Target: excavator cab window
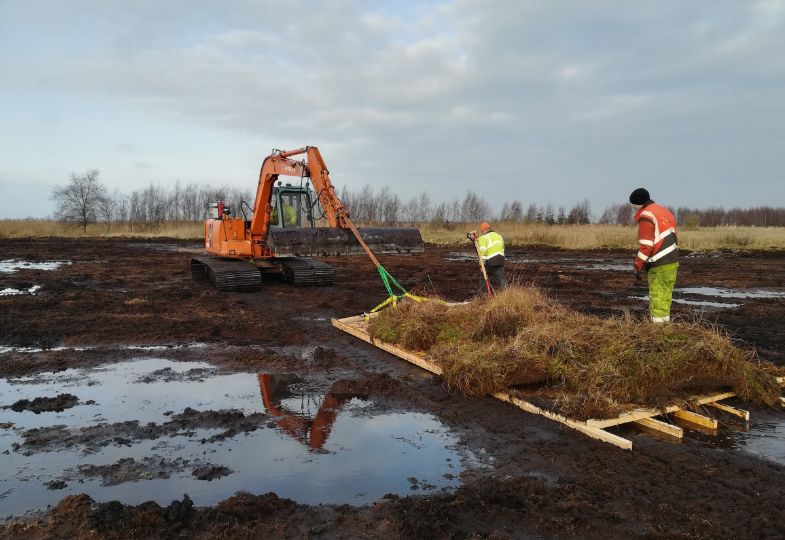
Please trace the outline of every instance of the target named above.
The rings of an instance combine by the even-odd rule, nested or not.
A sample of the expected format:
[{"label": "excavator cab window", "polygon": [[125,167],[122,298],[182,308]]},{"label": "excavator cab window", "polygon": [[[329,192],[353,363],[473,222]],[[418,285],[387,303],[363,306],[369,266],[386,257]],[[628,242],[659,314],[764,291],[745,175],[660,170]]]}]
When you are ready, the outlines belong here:
[{"label": "excavator cab window", "polygon": [[276,190],[272,198],[271,203],[272,209],[270,217],[270,227],[280,227],[280,221],[278,215],[279,215],[278,208],[278,194]]},{"label": "excavator cab window", "polygon": [[290,189],[284,188],[276,189],[271,202],[273,209],[270,219],[270,225],[274,227],[291,228],[314,227],[313,218],[309,212],[311,208],[311,198],[310,190],[296,188]]}]

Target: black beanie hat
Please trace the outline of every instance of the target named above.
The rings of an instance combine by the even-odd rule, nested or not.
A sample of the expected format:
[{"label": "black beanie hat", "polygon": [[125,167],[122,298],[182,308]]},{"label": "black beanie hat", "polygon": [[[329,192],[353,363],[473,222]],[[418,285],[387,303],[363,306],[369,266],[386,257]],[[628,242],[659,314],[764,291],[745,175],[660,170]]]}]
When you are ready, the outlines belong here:
[{"label": "black beanie hat", "polygon": [[636,205],[642,205],[650,200],[650,196],[648,191],[644,188],[639,188],[634,190],[631,194],[629,198],[630,203]]}]

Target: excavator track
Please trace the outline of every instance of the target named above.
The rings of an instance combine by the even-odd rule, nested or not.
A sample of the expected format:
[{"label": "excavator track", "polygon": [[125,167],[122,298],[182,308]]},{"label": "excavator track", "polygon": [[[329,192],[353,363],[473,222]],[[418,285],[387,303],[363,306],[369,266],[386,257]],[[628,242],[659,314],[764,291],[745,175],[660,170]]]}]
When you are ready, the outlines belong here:
[{"label": "excavator track", "polygon": [[194,280],[212,283],[218,290],[239,292],[260,290],[262,284],[260,272],[258,268],[246,261],[240,260],[223,258],[209,255],[192,258],[191,269]]},{"label": "excavator track", "polygon": [[308,258],[296,257],[292,258],[280,258],[275,260],[282,265],[283,276],[285,281],[297,285],[326,286],[333,285],[335,281],[335,268],[320,261]]}]

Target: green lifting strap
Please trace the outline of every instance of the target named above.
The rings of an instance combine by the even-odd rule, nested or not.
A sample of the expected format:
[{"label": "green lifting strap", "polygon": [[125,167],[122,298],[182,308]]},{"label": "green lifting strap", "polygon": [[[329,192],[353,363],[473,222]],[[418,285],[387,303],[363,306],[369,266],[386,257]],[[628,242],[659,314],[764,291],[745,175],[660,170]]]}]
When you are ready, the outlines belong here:
[{"label": "green lifting strap", "polygon": [[[375,313],[389,305],[396,306],[399,300],[405,298],[409,298],[416,302],[422,302],[426,300],[425,298],[411,294],[402,286],[395,279],[383,266],[378,265],[377,269],[388,293],[388,298],[380,304],[373,308],[370,312],[365,314],[365,320],[368,321],[371,314]],[[393,285],[403,292],[397,295],[393,291]]]},{"label": "green lifting strap", "polygon": [[[395,279],[383,266],[379,265],[377,268],[383,283],[384,284],[389,296],[398,296],[400,297],[405,295],[409,292],[398,283]],[[397,295],[393,292],[392,285],[394,285],[403,293]]]}]

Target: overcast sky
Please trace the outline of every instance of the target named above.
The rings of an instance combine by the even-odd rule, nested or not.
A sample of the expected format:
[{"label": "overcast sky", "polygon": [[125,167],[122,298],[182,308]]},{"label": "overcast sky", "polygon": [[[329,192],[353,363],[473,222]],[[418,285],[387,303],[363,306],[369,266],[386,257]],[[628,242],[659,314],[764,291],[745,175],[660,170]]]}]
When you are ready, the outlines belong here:
[{"label": "overcast sky", "polygon": [[50,215],[53,209],[48,193],[72,173],[98,167],[105,185],[128,192],[153,183],[204,182],[254,189],[262,159],[274,148],[320,147],[336,186],[389,185],[405,199],[425,189],[434,202],[462,197],[471,188],[498,208],[505,199],[569,206],[587,196],[596,215],[608,204],[625,201],[631,189],[646,185],[657,201],[673,206],[785,206],[785,0],[604,1],[459,0],[440,2],[334,0],[328,1],[0,0],[0,218]]}]

